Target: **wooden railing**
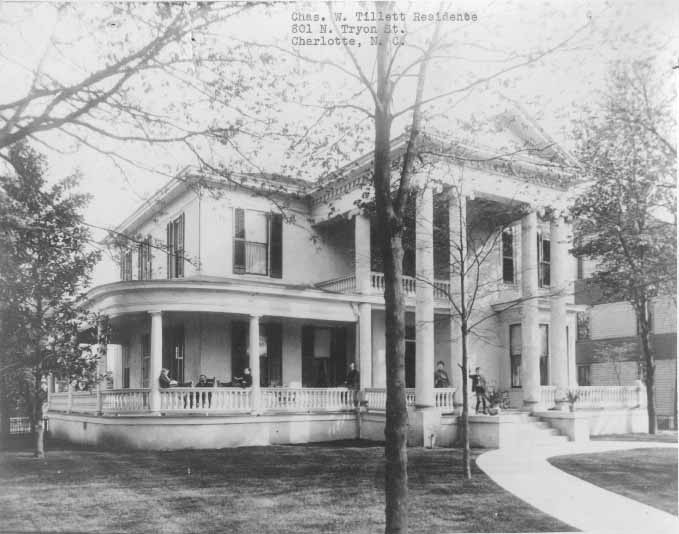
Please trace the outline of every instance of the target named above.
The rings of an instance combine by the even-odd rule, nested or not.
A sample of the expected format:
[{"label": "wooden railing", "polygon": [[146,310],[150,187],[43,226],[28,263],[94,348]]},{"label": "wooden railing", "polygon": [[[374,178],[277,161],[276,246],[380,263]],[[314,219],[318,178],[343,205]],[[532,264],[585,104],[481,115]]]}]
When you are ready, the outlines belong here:
[{"label": "wooden railing", "polygon": [[70,394],[67,392],[55,392],[49,394],[48,410],[53,411],[62,412],[66,412],[70,411]]},{"label": "wooden railing", "polygon": [[556,402],[556,386],[551,386],[540,386],[540,405],[543,407],[548,409],[555,406]]},{"label": "wooden railing", "polygon": [[174,387],[160,390],[160,412],[215,412],[246,413],[252,411],[253,407],[252,400],[252,390],[240,388],[195,388]]},{"label": "wooden railing", "polygon": [[71,392],[71,407],[69,411],[79,413],[97,413],[98,409],[98,397],[96,391],[80,391],[80,392]]},{"label": "wooden railing", "polygon": [[558,401],[566,401],[568,392],[578,395],[574,405],[576,409],[608,409],[646,407],[646,398],[645,389],[642,383],[634,386],[575,386],[563,391],[557,391],[556,386],[541,386],[540,404],[547,409],[554,407]]},{"label": "wooden railing", "polygon": [[341,293],[352,292],[356,290],[356,284],[355,275],[351,275],[342,277],[322,282],[317,284],[317,287],[329,291]]},{"label": "wooden railing", "polygon": [[131,413],[147,411],[149,408],[149,389],[123,389],[121,390],[104,390],[101,392],[102,400],[102,413],[108,414],[113,413]]},{"label": "wooden railing", "polygon": [[352,410],[356,407],[357,390],[345,388],[261,388],[261,411],[301,411],[305,412],[334,411],[343,411]]},{"label": "wooden railing", "polygon": [[[363,391],[363,398],[366,403],[369,411],[382,411],[386,410],[386,389],[382,388],[368,388]],[[454,400],[455,388],[437,388],[435,391],[435,406],[440,409],[446,411],[454,409]],[[416,406],[416,392],[414,388],[407,388],[405,391],[407,406]]]}]

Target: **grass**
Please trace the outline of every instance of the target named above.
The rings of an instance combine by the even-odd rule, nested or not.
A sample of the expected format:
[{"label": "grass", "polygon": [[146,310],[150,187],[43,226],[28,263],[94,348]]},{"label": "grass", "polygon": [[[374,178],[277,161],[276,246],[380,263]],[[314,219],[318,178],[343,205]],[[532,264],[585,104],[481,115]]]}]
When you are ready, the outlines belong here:
[{"label": "grass", "polygon": [[[45,460],[35,460],[28,451],[0,453],[0,529],[13,531],[126,532],[245,532],[268,533],[373,532],[384,531],[384,463],[382,446],[361,442],[312,445],[258,447],[219,450],[160,452],[108,452],[63,448],[48,451]],[[471,482],[461,478],[461,451],[446,449],[429,450],[409,448],[410,532],[529,532],[574,530],[566,525],[532,507],[500,488],[475,467]]]},{"label": "grass", "polygon": [[678,515],[677,458],[677,450],[672,448],[646,448],[554,457],[547,460],[554,466],[568,473],[605,489],[667,512],[674,515]]},{"label": "grass", "polygon": [[641,433],[631,434],[614,434],[594,436],[591,437],[592,440],[634,441],[639,441],[644,442],[651,441],[671,443],[677,443],[678,439],[677,430],[673,431],[660,431],[656,434]]}]

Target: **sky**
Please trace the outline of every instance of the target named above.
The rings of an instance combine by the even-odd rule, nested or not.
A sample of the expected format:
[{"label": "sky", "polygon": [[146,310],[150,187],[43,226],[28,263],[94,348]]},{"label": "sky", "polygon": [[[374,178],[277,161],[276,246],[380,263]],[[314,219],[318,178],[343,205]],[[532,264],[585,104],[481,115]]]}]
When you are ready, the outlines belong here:
[{"label": "sky", "polygon": [[[581,115],[581,106],[598,102],[605,91],[606,74],[611,62],[650,58],[665,77],[678,76],[670,70],[679,58],[677,34],[679,10],[672,1],[613,0],[491,1],[481,2],[457,2],[450,11],[476,13],[477,22],[465,24],[449,23],[444,30],[456,44],[449,56],[434,67],[426,87],[430,96],[464,84],[465,80],[492,72],[508,57],[543,51],[575,34],[572,40],[545,59],[485,84],[473,95],[439,100],[427,109],[431,120],[448,113],[454,105],[468,114],[485,110],[489,94],[502,94],[518,102],[563,146],[572,148],[571,123]],[[264,49],[285,61],[271,65],[271,88],[259,88],[233,102],[260,118],[274,117],[293,131],[314,120],[315,102],[352,95],[352,81],[331,66],[312,70],[289,53],[299,51],[318,60],[331,59],[351,69],[347,56],[337,47],[292,45],[292,38],[303,37],[308,25],[299,18],[332,17],[324,3],[291,3],[271,8],[254,8],[234,22],[215,28],[210,34],[196,35],[188,46],[201,53],[231,45],[235,40],[257,42],[247,50],[258,56]],[[89,3],[70,12],[48,3],[1,2],[0,11],[0,103],[25,94],[32,74],[44,55],[42,68],[64,81],[79,79],[117,51],[108,47],[125,35],[126,46],[136,46],[147,35],[142,25],[116,13],[111,4]],[[106,148],[142,164],[145,169],[108,158],[58,132],[49,132],[40,138],[59,152],[44,145],[35,147],[46,153],[50,164],[49,179],[55,180],[78,170],[82,175],[81,188],[93,196],[85,218],[91,225],[108,228],[116,226],[178,170],[196,162],[187,150],[171,146],[149,146],[145,144],[104,142]],[[135,85],[135,100],[155,111],[176,101],[177,120],[192,124],[208,124],[231,113],[226,107],[216,108],[178,83],[163,84],[160,77],[148,80],[151,90]],[[300,161],[269,140],[258,146],[255,164],[270,172],[284,172],[313,180],[322,171],[311,163],[301,170],[293,165]],[[395,11],[407,13],[407,19],[408,45],[420,44],[433,32],[434,23],[415,23],[412,19],[413,10],[427,14],[441,11],[440,2],[397,3]],[[379,12],[365,3],[334,2],[331,12],[345,14],[348,27],[366,26],[356,21],[355,12]],[[367,36],[362,45],[351,48],[366,74],[374,68],[374,48],[367,45]],[[109,259],[97,268],[95,283],[115,280],[118,271]],[[402,92],[395,96],[395,109],[411,102],[413,84],[406,78]],[[359,114],[339,115],[369,139],[369,132]],[[321,125],[314,133],[318,136],[337,134],[337,127]],[[214,76],[247,76],[247,65]],[[310,38],[320,38],[320,20],[309,22]],[[220,147],[200,145],[211,157],[221,160]],[[365,94],[348,100],[369,107],[371,102]],[[333,157],[332,164],[340,164],[347,151]],[[401,56],[405,63],[411,50],[406,45]],[[206,71],[194,66],[194,76],[204,76]],[[305,69],[296,83],[297,69]],[[111,126],[124,132],[124,125]]]}]

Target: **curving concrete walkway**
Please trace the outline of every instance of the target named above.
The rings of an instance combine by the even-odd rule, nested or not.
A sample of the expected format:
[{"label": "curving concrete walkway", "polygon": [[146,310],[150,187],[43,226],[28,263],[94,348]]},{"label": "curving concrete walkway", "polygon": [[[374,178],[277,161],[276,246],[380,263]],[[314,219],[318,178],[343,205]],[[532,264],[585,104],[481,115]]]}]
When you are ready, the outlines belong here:
[{"label": "curving concrete walkway", "polygon": [[547,458],[555,456],[629,449],[668,447],[677,448],[677,444],[645,442],[593,441],[588,443],[569,443],[539,446],[523,446],[519,448],[502,448],[485,453],[477,458],[477,465],[499,485],[540,510],[582,531],[591,532],[679,533],[679,518],[660,510],[603,489],[555,468],[547,462]]}]

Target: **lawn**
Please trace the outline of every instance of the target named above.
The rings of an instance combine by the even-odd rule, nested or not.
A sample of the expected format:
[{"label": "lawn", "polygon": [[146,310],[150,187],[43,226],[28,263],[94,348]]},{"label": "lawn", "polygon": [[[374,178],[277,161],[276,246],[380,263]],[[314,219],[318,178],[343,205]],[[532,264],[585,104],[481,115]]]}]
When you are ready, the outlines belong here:
[{"label": "lawn", "polygon": [[645,448],[628,450],[554,457],[548,460],[551,464],[564,471],[605,489],[657,508],[674,515],[678,515],[677,449],[669,448]]},{"label": "lawn", "polygon": [[592,436],[591,439],[597,441],[640,441],[644,442],[651,441],[670,443],[677,443],[678,439],[678,434],[676,430],[674,431],[660,431],[656,434],[641,433],[631,434],[615,434]]},{"label": "lawn", "polygon": [[[45,460],[36,460],[26,451],[0,453],[0,531],[139,532],[249,532],[264,533],[383,532],[383,482],[384,476],[383,447],[362,442],[313,445],[261,447],[199,451],[159,452],[108,452],[62,448],[49,451]],[[500,488],[475,467],[472,481],[462,479],[460,450],[409,448],[410,532],[517,532],[564,531],[573,529],[532,507]]]}]

